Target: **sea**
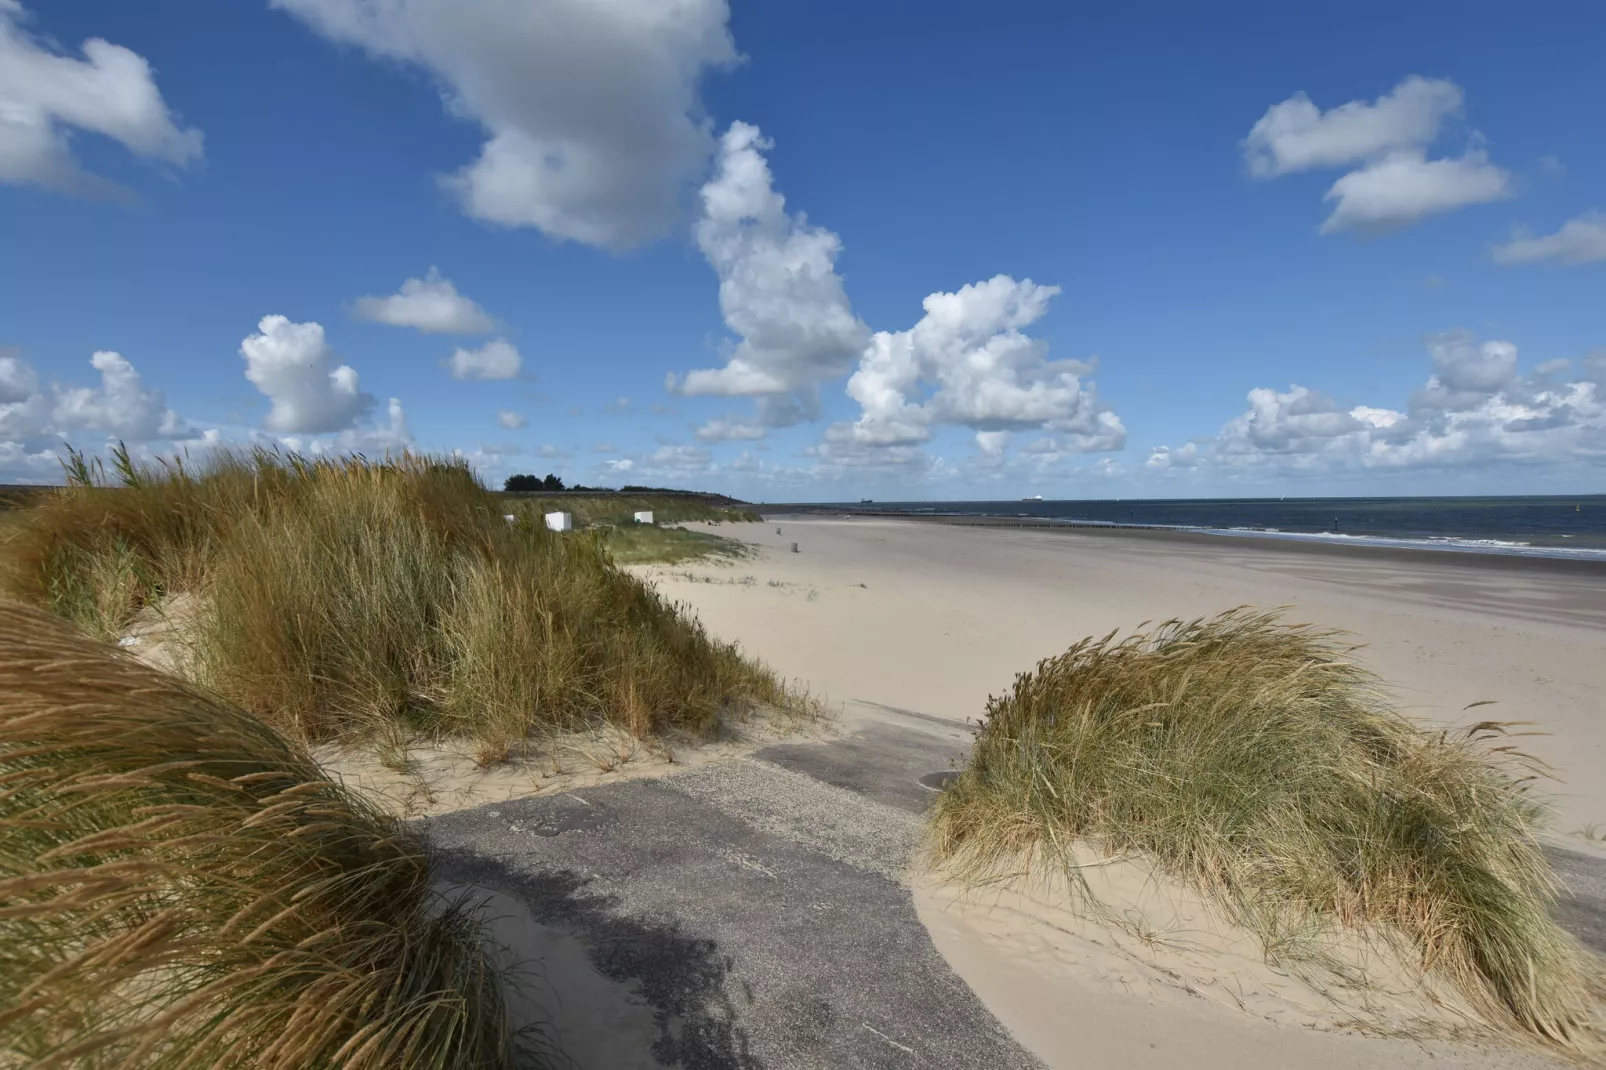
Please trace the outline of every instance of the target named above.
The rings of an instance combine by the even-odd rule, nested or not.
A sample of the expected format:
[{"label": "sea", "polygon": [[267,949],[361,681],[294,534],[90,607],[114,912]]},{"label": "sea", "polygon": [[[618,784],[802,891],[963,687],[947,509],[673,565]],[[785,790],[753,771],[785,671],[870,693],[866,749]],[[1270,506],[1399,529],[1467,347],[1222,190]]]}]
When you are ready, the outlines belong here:
[{"label": "sea", "polygon": [[820,503],[843,511],[1038,518],[1080,525],[1135,527],[1192,531],[1235,537],[1329,542],[1477,553],[1606,560],[1606,494],[1561,496],[1049,500]]}]

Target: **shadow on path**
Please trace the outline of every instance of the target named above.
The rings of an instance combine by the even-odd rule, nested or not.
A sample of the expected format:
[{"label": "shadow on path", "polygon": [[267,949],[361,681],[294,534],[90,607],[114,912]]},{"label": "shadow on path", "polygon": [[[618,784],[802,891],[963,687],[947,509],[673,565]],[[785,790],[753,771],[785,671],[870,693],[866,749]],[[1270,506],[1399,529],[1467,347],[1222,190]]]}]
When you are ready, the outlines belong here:
[{"label": "shadow on path", "polygon": [[641,1070],[670,1064],[689,1070],[791,1070],[795,1068],[1038,1070],[1042,1064],[1011,1038],[937,952],[908,891],[889,874],[903,866],[918,834],[918,816],[764,761],[736,758],[654,780],[629,781],[488,805],[420,820],[442,880],[499,894],[502,915],[519,915],[497,934],[542,976],[534,1001],[552,1008],[557,1040],[584,1070]]},{"label": "shadow on path", "polygon": [[[497,860],[465,850],[450,850],[437,853],[437,872],[448,881],[499,891],[519,901],[537,923],[573,931],[586,943],[591,965],[608,980],[631,987],[652,1009],[656,1031],[649,1053],[655,1063],[695,1070],[763,1070],[766,1064],[750,1053],[747,1035],[725,990],[732,961],[720,953],[714,941],[687,933],[683,925],[671,918],[650,921],[620,913],[618,897],[595,891],[592,880],[574,871],[520,872]],[[524,964],[537,975],[531,996],[535,1002],[550,1005],[565,1000],[565,978],[536,964]]]}]

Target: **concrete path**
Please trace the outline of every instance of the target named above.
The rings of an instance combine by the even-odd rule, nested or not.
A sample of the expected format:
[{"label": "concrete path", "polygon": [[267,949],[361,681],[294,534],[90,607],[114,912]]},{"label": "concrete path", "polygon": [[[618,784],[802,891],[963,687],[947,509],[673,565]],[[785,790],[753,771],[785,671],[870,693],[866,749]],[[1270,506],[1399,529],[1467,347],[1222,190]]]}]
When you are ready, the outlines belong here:
[{"label": "concrete path", "polygon": [[[1042,1064],[1012,1040],[944,961],[917,917],[909,891],[895,879],[918,841],[920,813],[931,793],[917,777],[950,768],[962,745],[963,732],[951,726],[935,733],[882,731],[833,742],[782,746],[664,777],[480,807],[421,821],[448,881],[498,891],[519,901],[536,923],[577,932],[597,972],[633,991],[650,1008],[655,1029],[636,1065],[715,1070],[730,1068],[1036,1068]],[[549,975],[550,993],[561,1000],[566,978]]]},{"label": "concrete path", "polygon": [[[575,946],[566,954],[551,941],[527,956],[546,960],[538,1001],[554,1009],[555,1027],[583,1070],[677,1066],[690,1070],[737,1068],[1034,1068],[1043,1065],[1012,1039],[938,954],[898,876],[915,848],[931,790],[962,757],[969,733],[953,722],[879,706],[844,739],[770,746],[750,756],[691,768],[673,775],[485,806],[420,821],[449,881],[499,893],[526,914],[520,925],[562,934]],[[1554,860],[1576,894],[1560,905],[1563,922],[1594,948],[1606,953],[1606,862],[1578,852],[1558,852]],[[615,986],[621,1006],[605,1014],[573,1006],[593,970],[595,984]],[[601,1034],[605,1043],[580,1050],[575,1038]]]}]

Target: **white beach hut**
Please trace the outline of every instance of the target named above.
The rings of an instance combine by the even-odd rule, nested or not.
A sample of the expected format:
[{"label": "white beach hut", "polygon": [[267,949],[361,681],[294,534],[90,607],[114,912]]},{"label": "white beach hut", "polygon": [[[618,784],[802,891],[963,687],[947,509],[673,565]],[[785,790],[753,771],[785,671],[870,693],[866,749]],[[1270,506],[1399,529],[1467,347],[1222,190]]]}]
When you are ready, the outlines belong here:
[{"label": "white beach hut", "polygon": [[545,514],[545,522],[548,529],[558,532],[567,532],[573,529],[572,513],[559,511]]},{"label": "white beach hut", "polygon": [[636,523],[646,524],[650,525],[654,523],[654,513],[649,510],[645,511],[636,511],[634,514],[634,519]]}]

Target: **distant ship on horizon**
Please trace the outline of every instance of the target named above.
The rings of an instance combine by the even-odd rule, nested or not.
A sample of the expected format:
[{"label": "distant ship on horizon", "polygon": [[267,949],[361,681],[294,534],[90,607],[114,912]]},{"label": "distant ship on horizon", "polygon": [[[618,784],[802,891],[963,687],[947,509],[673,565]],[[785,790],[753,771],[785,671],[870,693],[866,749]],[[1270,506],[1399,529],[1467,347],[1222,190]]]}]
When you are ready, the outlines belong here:
[{"label": "distant ship on horizon", "polygon": [[1044,500],[1042,495],[1033,495],[1022,498],[1021,501],[1040,501]]}]

